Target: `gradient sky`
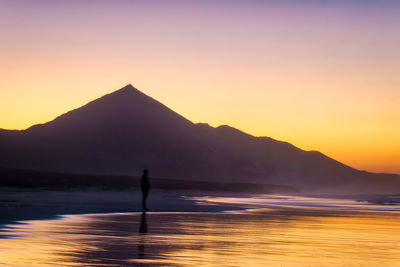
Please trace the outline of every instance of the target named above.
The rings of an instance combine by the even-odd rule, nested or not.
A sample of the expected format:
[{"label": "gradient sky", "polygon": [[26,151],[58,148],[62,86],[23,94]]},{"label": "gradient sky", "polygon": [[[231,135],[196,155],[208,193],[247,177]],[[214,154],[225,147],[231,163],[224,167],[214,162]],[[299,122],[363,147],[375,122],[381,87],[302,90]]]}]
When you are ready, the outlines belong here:
[{"label": "gradient sky", "polygon": [[345,0],[341,1],[258,1],[254,0],[146,1],[36,1],[0,0],[0,128],[23,129],[35,124],[45,122],[129,83],[194,122],[207,122],[214,126],[227,124],[258,136],[266,136],[290,142],[303,149],[316,150],[358,169],[380,172],[400,172],[400,1]]}]

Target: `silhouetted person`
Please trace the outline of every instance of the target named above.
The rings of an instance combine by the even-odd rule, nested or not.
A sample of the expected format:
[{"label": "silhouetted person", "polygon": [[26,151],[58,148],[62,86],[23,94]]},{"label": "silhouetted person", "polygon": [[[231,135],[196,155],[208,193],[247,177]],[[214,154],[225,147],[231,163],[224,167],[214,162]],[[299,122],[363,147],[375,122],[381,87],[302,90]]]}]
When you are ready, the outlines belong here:
[{"label": "silhouetted person", "polygon": [[151,188],[148,177],[148,173],[149,173],[147,169],[143,169],[143,174],[141,178],[141,182],[142,198],[142,209],[143,211],[147,211],[149,210],[147,207],[146,203],[147,197]]}]

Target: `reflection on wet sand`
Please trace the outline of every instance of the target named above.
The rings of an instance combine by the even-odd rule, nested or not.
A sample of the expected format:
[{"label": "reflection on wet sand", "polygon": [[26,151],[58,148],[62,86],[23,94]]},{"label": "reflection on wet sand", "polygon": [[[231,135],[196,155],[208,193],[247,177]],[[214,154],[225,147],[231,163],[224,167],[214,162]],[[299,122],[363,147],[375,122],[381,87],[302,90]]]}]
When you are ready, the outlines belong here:
[{"label": "reflection on wet sand", "polygon": [[145,235],[147,232],[147,231],[146,212],[142,212],[140,225],[139,232],[140,236],[139,234],[138,253],[138,259],[145,259]]},{"label": "reflection on wet sand", "polygon": [[[232,213],[146,213],[81,215],[66,216],[58,220],[31,221],[25,224],[9,225],[0,242],[0,265],[19,266],[89,266],[193,266],[202,265],[227,266],[400,266],[400,236],[399,213],[375,212],[310,211],[288,209],[270,210],[247,211]],[[7,234],[13,236],[7,239]]]}]

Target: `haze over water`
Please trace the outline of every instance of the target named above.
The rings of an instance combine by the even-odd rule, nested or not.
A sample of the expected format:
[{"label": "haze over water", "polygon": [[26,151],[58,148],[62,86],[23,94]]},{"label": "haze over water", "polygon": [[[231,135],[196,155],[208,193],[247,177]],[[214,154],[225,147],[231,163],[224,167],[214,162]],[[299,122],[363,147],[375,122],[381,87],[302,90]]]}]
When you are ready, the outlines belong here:
[{"label": "haze over water", "polygon": [[[11,266],[155,266],[249,266],[400,266],[400,228],[398,211],[390,211],[374,210],[373,205],[363,205],[358,208],[354,206],[347,210],[339,210],[341,206],[348,206],[351,201],[339,200],[326,200],[324,205],[331,203],[329,208],[312,208],[319,200],[306,199],[309,205],[302,208],[292,208],[285,205],[284,200],[295,202],[296,198],[264,196],[265,203],[260,204],[260,196],[256,198],[248,198],[247,202],[253,202],[249,209],[238,211],[212,212],[150,212],[145,215],[138,213],[122,213],[71,215],[63,216],[59,219],[31,221],[5,226],[0,241],[0,265]],[[245,199],[204,197],[196,200],[211,203],[223,202],[242,203]],[[370,210],[364,210],[363,206],[368,206]],[[271,205],[274,201],[280,204]]]}]

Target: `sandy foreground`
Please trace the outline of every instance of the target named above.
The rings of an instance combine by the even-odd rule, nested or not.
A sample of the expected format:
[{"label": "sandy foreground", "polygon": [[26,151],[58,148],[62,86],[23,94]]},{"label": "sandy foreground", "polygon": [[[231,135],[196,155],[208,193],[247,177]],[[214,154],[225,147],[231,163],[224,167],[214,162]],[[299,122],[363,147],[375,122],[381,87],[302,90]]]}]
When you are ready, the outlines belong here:
[{"label": "sandy foreground", "polygon": [[[206,192],[153,191],[148,202],[152,212],[140,213],[140,191],[128,189],[123,191],[91,189],[67,191],[3,191],[0,211],[4,222],[9,221],[0,228],[0,266],[7,266],[273,266],[306,266],[310,267],[325,266],[365,266],[369,267],[388,266],[400,266],[400,212],[383,210],[349,200],[337,199],[313,199],[297,196],[290,196],[210,194]],[[24,220],[16,223],[11,220]],[[56,214],[73,214],[56,216]]]}]

